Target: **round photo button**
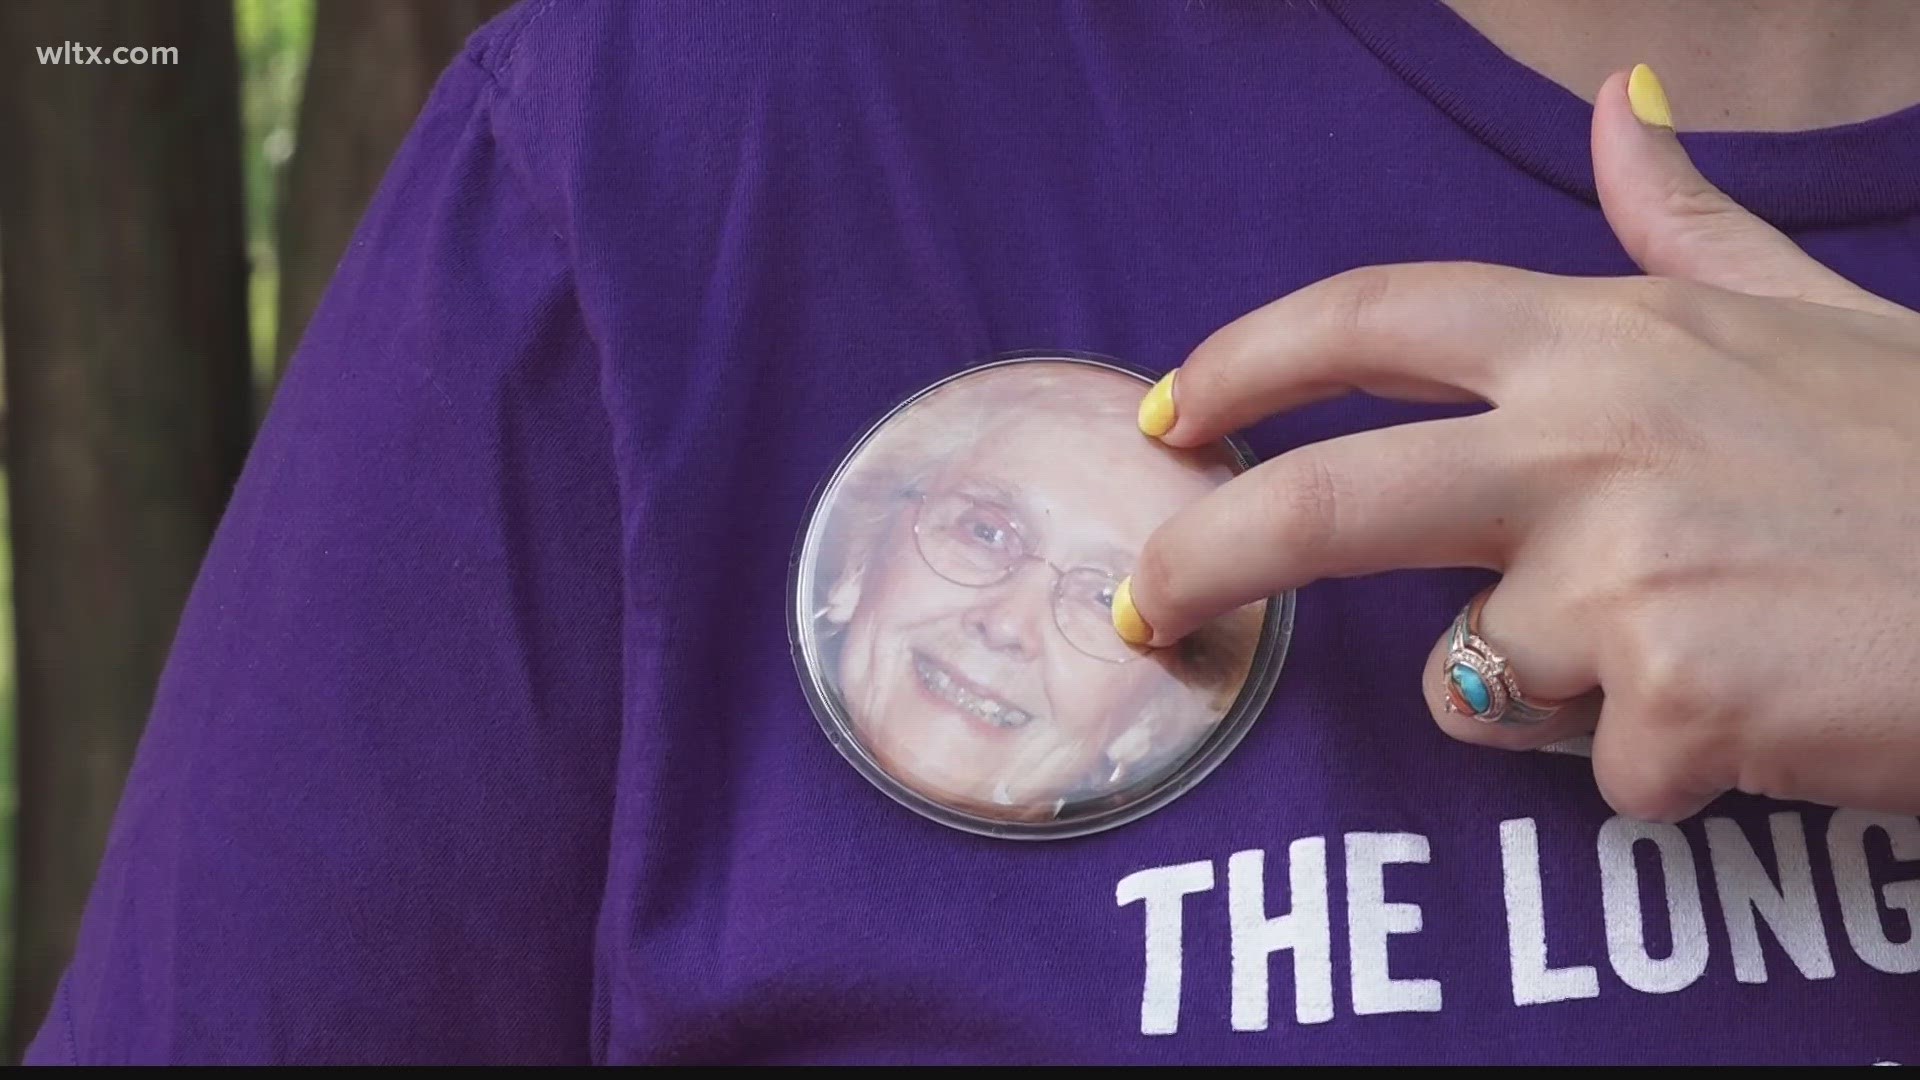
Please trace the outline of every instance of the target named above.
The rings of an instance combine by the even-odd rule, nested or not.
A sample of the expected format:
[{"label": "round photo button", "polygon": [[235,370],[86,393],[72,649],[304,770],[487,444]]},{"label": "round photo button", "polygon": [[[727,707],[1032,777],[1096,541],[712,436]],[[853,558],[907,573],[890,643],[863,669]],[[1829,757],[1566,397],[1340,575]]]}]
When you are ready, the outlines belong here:
[{"label": "round photo button", "polygon": [[1236,439],[1195,450],[1170,448],[1140,433],[1136,410],[1154,378],[1106,358],[1072,354],[1021,354],[970,367],[912,395],[866,431],[816,492],[794,553],[789,626],[798,673],[817,718],[834,745],[866,778],[908,808],[958,829],[1001,838],[1063,838],[1109,829],[1151,812],[1192,787],[1238,744],[1270,696],[1285,654],[1294,609],[1291,592],[1222,615],[1175,645],[1157,650],[1132,647],[1113,628],[1111,605],[1118,585],[1133,572],[1148,536],[1173,513],[1253,465],[1252,455]]}]

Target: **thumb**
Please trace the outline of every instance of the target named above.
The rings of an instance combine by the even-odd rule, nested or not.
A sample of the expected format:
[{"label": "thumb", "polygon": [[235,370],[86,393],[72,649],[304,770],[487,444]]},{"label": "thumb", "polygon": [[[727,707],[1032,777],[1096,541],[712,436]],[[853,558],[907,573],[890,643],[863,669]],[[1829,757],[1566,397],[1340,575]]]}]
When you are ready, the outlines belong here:
[{"label": "thumb", "polygon": [[1683,279],[1753,295],[1795,299],[1876,312],[1888,311],[1888,305],[1821,265],[1775,228],[1737,204],[1699,173],[1676,135],[1666,93],[1652,70],[1641,64],[1628,73],[1615,73],[1603,86],[1596,101],[1591,136],[1594,172],[1602,209],[1614,233],[1635,262],[1649,275]]}]

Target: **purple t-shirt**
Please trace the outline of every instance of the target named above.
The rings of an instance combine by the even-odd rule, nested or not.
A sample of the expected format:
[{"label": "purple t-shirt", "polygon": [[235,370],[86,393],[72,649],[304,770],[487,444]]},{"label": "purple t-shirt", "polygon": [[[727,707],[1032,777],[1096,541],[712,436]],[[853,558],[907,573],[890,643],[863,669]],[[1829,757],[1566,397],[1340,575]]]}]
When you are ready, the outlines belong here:
[{"label": "purple t-shirt", "polygon": [[[1402,572],[1308,586],[1273,696],[1243,742],[1198,787],[1135,823],[1081,838],[1026,843],[971,835],[908,812],[859,775],[825,738],[796,676],[785,621],[789,560],[811,493],[866,424],[906,395],[980,358],[1022,349],[1084,350],[1164,371],[1218,325],[1316,279],[1362,264],[1461,258],[1588,276],[1634,272],[1594,201],[1585,104],[1505,56],[1434,0],[873,3],[526,2],[477,34],[440,83],[348,251],[273,405],[185,615],[67,976],[31,1062],[1904,1062],[1920,1058],[1920,820],[1731,796],[1679,827],[1613,817],[1580,756],[1475,749],[1437,731],[1420,694],[1421,663],[1484,572]],[[1864,288],[1920,305],[1920,108],[1811,134],[1687,136],[1706,175]],[[1439,409],[1356,398],[1302,408],[1245,433],[1261,458],[1328,436],[1439,414]]]}]

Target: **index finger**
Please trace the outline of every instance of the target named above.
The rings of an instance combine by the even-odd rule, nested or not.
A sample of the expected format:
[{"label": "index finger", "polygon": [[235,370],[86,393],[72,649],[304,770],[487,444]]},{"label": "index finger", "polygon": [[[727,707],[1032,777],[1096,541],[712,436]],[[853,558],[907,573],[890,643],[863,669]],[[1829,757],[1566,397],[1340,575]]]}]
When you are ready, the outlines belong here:
[{"label": "index finger", "polygon": [[1364,267],[1329,277],[1242,316],[1211,334],[1143,400],[1140,419],[1143,432],[1175,447],[1197,447],[1281,411],[1355,390],[1404,400],[1438,403],[1501,402],[1523,375],[1526,362],[1565,342],[1575,300],[1604,293],[1595,279],[1574,279],[1479,263],[1427,263]]}]

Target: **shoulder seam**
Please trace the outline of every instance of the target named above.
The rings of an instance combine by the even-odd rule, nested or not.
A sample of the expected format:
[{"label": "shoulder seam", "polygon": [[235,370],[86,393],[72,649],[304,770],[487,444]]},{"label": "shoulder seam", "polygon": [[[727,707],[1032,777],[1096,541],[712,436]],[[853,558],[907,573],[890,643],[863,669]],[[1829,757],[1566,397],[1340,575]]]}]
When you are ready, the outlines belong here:
[{"label": "shoulder seam", "polygon": [[556,5],[557,0],[538,0],[524,21],[520,24],[507,44],[501,63],[502,69],[511,67],[520,42],[529,28],[537,22]]},{"label": "shoulder seam", "polygon": [[[506,162],[507,170],[519,187],[521,196],[526,199],[553,238],[560,246],[563,256],[567,249],[566,234],[548,213],[549,209],[538,196],[537,188],[528,174],[523,161],[508,133],[501,128],[501,115],[488,116],[486,123]],[[488,97],[502,110],[513,111],[516,100],[510,89],[502,84],[494,72],[473,58],[467,58],[487,80],[481,90],[483,107],[488,105]]]},{"label": "shoulder seam", "polygon": [[[474,66],[485,78],[482,105],[489,96],[505,112],[515,112],[518,101],[511,84],[511,67],[520,43],[534,26],[557,5],[558,0],[524,0],[524,6],[508,10],[491,35],[485,29],[479,30],[460,55],[461,60]],[[536,187],[497,117],[488,120],[490,131],[501,147],[511,173],[528,201],[564,254],[567,249],[566,235],[537,194]]]},{"label": "shoulder seam", "polygon": [[508,76],[519,44],[531,27],[541,20],[556,4],[558,0],[526,0],[527,6],[516,12],[509,13],[495,34],[488,35],[483,32],[463,51],[465,55],[497,82]]}]

